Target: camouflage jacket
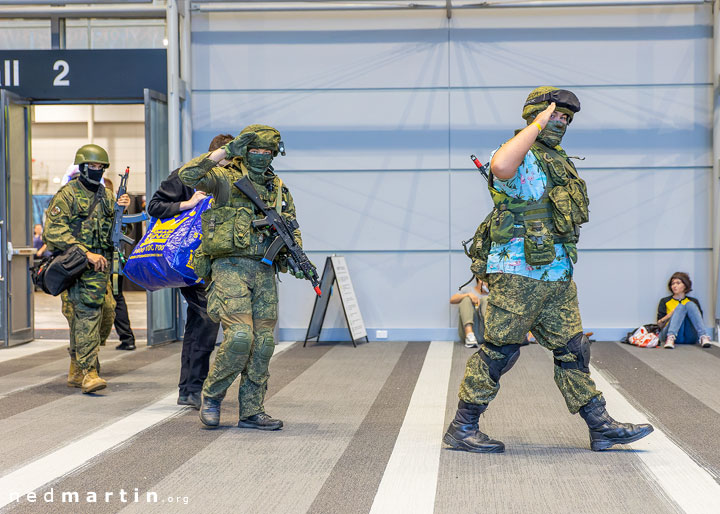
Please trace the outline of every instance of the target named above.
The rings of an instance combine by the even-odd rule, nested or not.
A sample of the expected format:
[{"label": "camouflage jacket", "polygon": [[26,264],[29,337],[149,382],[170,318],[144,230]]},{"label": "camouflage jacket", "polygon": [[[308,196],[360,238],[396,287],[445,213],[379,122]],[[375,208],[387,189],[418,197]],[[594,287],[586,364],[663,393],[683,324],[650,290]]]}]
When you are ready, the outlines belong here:
[{"label": "camouflage jacket", "polygon": [[[202,214],[202,231],[203,235],[202,250],[204,254],[212,258],[231,256],[241,256],[259,259],[263,257],[273,239],[267,229],[257,229],[252,226],[251,222],[262,217],[250,200],[233,184],[249,173],[238,157],[226,167],[222,167],[208,158],[209,152],[191,160],[180,169],[178,175],[182,182],[189,186],[214,196],[212,207]],[[278,188],[282,188],[282,215],[291,221],[297,217],[291,193],[276,175],[264,185],[252,182],[259,195],[270,208],[276,206]],[[298,228],[293,234],[297,242],[302,247],[301,234]]]},{"label": "camouflage jacket", "polygon": [[[89,217],[87,215],[96,194],[83,186],[79,180],[75,179],[70,181],[57,192],[51,201],[47,210],[45,227],[43,233],[43,240],[51,252],[62,251],[73,245],[77,245],[85,251],[91,250],[96,253],[101,250],[106,253],[112,251],[112,230],[114,207],[115,202],[113,192],[103,186],[103,196]],[[78,227],[77,238],[72,231]]]}]

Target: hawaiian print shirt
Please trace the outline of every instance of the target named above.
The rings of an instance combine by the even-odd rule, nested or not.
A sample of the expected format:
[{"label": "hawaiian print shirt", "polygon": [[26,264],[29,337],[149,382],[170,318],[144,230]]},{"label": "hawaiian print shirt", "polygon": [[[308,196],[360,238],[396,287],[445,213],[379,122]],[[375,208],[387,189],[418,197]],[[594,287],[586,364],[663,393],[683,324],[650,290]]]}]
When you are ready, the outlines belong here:
[{"label": "hawaiian print shirt", "polygon": [[[562,244],[555,244],[556,258],[552,263],[540,266],[532,266],[527,263],[524,256],[524,237],[512,238],[507,244],[492,243],[488,259],[487,273],[509,273],[545,281],[567,281],[571,279],[573,270],[571,262]],[[538,200],[542,195],[546,187],[547,177],[540,167],[533,153],[529,151],[525,157],[514,177],[507,180],[494,179],[495,188],[509,196],[525,200]]]}]

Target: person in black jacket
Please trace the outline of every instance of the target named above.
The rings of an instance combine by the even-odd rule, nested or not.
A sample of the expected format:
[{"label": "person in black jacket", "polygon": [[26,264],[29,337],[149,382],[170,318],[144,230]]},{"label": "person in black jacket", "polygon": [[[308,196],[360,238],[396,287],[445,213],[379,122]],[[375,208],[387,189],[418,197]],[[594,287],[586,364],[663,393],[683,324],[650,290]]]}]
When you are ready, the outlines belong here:
[{"label": "person in black jacket", "polygon": [[[201,402],[201,390],[209,369],[209,360],[215,345],[219,328],[219,324],[212,321],[207,314],[207,301],[204,283],[192,286],[179,288],[188,304],[187,314],[181,359],[178,405],[192,405],[199,410]],[[180,182],[177,168],[161,184],[148,204],[147,211],[150,216],[161,219],[171,218],[183,211],[194,207],[207,197],[204,192],[194,190]],[[208,151],[213,151],[223,146],[234,139],[232,135],[222,134],[213,138]]]}]

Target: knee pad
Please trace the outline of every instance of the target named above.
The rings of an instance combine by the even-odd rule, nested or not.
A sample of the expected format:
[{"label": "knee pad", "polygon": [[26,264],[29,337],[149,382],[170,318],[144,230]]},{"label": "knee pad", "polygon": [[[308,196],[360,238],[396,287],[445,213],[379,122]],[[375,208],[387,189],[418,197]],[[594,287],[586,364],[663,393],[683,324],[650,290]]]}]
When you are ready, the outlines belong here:
[{"label": "knee pad", "polygon": [[[565,347],[553,351],[556,358],[554,360],[555,365],[564,369],[577,369],[586,373],[590,373],[589,367],[590,361],[590,342],[588,338],[582,331],[573,336]],[[557,358],[568,354],[574,354],[577,360],[570,362],[562,361]]]},{"label": "knee pad", "polygon": [[247,325],[240,325],[234,327],[228,339],[226,349],[230,352],[241,355],[249,355],[252,342],[251,328]]},{"label": "knee pad", "polygon": [[488,367],[490,378],[497,383],[502,375],[511,369],[519,357],[520,349],[520,344],[514,344],[498,346],[488,342],[482,343],[487,349],[500,354],[504,357],[500,359],[494,359],[481,349],[477,352]]},{"label": "knee pad", "polygon": [[269,361],[273,354],[275,346],[273,334],[271,331],[262,331],[256,334],[255,347],[255,351],[259,352],[260,356],[265,360]]}]

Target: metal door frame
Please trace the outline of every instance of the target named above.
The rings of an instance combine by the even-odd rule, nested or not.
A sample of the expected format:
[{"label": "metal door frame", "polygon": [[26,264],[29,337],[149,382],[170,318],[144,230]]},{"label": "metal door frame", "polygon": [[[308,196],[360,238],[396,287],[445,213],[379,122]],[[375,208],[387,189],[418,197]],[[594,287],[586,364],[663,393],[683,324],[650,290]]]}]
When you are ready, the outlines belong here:
[{"label": "metal door frame", "polygon": [[[2,119],[0,123],[0,295],[2,295],[2,309],[0,309],[0,321],[2,328],[0,348],[23,343],[34,340],[34,299],[32,282],[27,271],[23,274],[26,282],[28,317],[28,326],[16,330],[12,322],[12,268],[11,261],[14,255],[24,258],[34,255],[34,250],[28,255],[28,248],[32,248],[32,203],[31,164],[31,115],[29,106],[31,101],[7,90],[0,89],[0,107]],[[10,218],[12,195],[8,195],[10,158],[7,146],[8,128],[8,107],[13,104],[26,106],[24,115],[25,131],[25,171],[24,175],[26,196],[25,200],[26,242],[22,250],[12,248],[12,223],[9,222]]]},{"label": "metal door frame", "polygon": [[[147,345],[151,346],[178,340],[182,334],[181,317],[182,319],[181,304],[178,289],[171,289],[171,316],[172,322],[171,327],[154,330],[155,310],[153,299],[154,292],[147,292]],[[154,170],[153,151],[155,144],[153,137],[153,123],[151,107],[152,102],[161,102],[168,106],[167,95],[148,89],[144,89],[145,121],[145,136],[146,168],[145,172],[146,180],[146,201],[149,201],[149,197],[156,189],[159,184],[152,184],[153,177],[166,177],[172,171],[168,169]],[[165,289],[157,292],[165,294]]]}]

